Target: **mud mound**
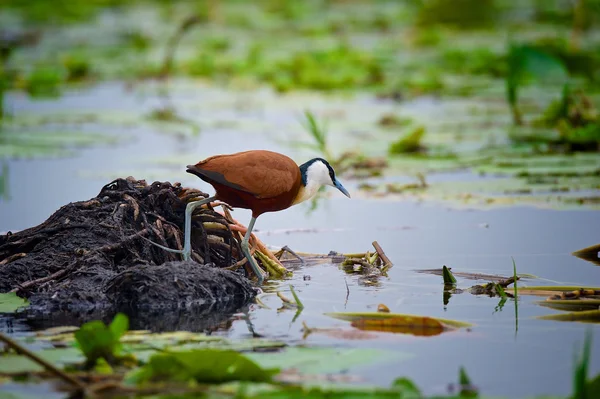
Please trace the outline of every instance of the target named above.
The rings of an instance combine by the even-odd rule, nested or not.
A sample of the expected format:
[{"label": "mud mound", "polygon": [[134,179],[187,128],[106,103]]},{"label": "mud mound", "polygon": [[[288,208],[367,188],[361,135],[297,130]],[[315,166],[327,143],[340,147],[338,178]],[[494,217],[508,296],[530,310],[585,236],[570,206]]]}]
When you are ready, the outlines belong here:
[{"label": "mud mound", "polygon": [[40,225],[17,233],[0,236],[0,292],[14,291],[30,300],[32,311],[66,311],[77,312],[110,309],[118,310],[123,308],[143,310],[198,306],[206,308],[217,302],[228,302],[234,307],[240,307],[255,294],[250,282],[243,277],[244,269],[233,272],[221,268],[229,267],[242,258],[238,242],[234,237],[225,218],[211,209],[199,210],[194,214],[192,244],[194,262],[179,262],[180,255],[167,252],[149,243],[147,239],[172,248],[181,248],[185,205],[191,200],[208,196],[203,192],[183,188],[178,184],[156,182],[148,186],[144,180],[118,179],[103,187],[98,196],[89,200],[65,205]]}]

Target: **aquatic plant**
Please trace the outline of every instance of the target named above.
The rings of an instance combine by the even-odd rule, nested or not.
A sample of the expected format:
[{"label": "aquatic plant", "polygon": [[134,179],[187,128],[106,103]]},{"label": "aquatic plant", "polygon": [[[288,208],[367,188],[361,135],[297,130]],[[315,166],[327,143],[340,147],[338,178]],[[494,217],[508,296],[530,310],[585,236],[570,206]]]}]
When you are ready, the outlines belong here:
[{"label": "aquatic plant", "polygon": [[160,353],[154,354],[145,365],[131,373],[127,378],[130,382],[139,384],[162,381],[188,383],[192,381],[199,383],[220,383],[232,381],[270,382],[275,374],[279,373],[279,369],[275,368],[269,369],[263,368],[250,359],[234,350],[212,349],[196,349],[194,350]]},{"label": "aquatic plant", "polygon": [[456,278],[454,276],[446,265],[444,265],[442,269],[443,273],[442,272],[444,284],[446,286],[456,286],[457,282]]},{"label": "aquatic plant", "polygon": [[308,132],[314,143],[299,143],[300,145],[318,152],[322,154],[327,160],[333,161],[333,158],[327,143],[328,130],[324,121],[318,121],[317,118],[313,112],[309,110],[304,110],[304,119],[300,121],[306,132]]},{"label": "aquatic plant", "polygon": [[74,82],[84,80],[90,77],[92,69],[90,62],[89,57],[83,54],[73,53],[69,54],[63,58],[63,65],[66,70],[66,80],[70,82]]},{"label": "aquatic plant", "polygon": [[486,75],[497,77],[505,76],[507,72],[506,56],[495,52],[486,47],[472,49],[450,48],[444,50],[441,54],[441,63],[446,70],[461,74]]},{"label": "aquatic plant", "polygon": [[65,81],[65,76],[64,71],[60,67],[49,65],[39,65],[27,76],[25,84],[25,89],[32,97],[56,97],[60,95],[61,84]]},{"label": "aquatic plant", "polygon": [[575,355],[574,364],[573,387],[573,399],[589,399],[593,397],[592,392],[588,392],[588,372],[591,354],[592,336],[592,329],[586,329],[583,346],[580,353]]},{"label": "aquatic plant", "polygon": [[413,153],[419,152],[423,150],[422,140],[426,132],[425,127],[421,126],[417,126],[411,131],[406,135],[402,137],[398,140],[390,144],[388,151],[392,155],[398,154]]},{"label": "aquatic plant", "polygon": [[83,324],[79,330],[74,333],[75,340],[86,358],[86,366],[90,368],[94,367],[100,358],[110,364],[115,364],[119,358],[122,347],[120,341],[121,337],[126,333],[129,327],[129,320],[127,316],[119,312],[108,326],[101,321],[97,320]]},{"label": "aquatic plant", "polygon": [[581,91],[574,92],[565,84],[561,98],[551,103],[542,116],[532,123],[537,126],[554,128],[560,133],[556,138],[537,136],[538,140],[550,144],[563,147],[567,152],[580,151],[596,151],[600,150],[600,115],[592,100]]},{"label": "aquatic plant", "polygon": [[437,25],[435,24],[447,25],[461,29],[469,29],[486,27],[490,27],[497,21],[500,10],[496,0],[458,0],[450,2],[444,0],[418,1],[419,7],[417,17],[418,24],[423,25]]},{"label": "aquatic plant", "polygon": [[373,54],[341,44],[335,47],[323,50],[319,49],[297,52],[288,57],[277,60],[258,78],[274,84],[275,88],[280,91],[287,91],[293,88],[303,88],[327,91],[339,89],[362,88],[371,87],[383,83],[385,78],[382,61]]},{"label": "aquatic plant", "polygon": [[514,125],[523,125],[521,113],[518,103],[518,93],[521,88],[533,81],[551,80],[556,83],[561,81],[566,82],[568,75],[563,63],[561,61],[539,49],[528,45],[518,45],[512,44],[509,49],[508,56],[508,69],[506,77],[506,98],[511,110]]}]

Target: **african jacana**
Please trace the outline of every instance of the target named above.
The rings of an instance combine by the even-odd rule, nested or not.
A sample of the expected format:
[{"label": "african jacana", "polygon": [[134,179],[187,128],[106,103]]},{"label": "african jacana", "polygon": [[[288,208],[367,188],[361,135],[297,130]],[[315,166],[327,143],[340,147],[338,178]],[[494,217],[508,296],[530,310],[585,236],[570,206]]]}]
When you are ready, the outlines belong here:
[{"label": "african jacana", "polygon": [[191,253],[191,219],[194,208],[218,200],[226,203],[232,207],[244,208],[252,210],[252,217],[241,245],[243,251],[258,279],[258,283],[262,284],[264,277],[249,250],[249,239],[257,217],[264,213],[284,210],[291,206],[307,200],[314,196],[323,185],[334,186],[349,198],[350,194],[336,178],[334,170],[328,162],[321,158],[314,158],[299,166],[291,158],[275,152],[260,150],[254,150],[225,155],[219,155],[208,158],[193,165],[187,166],[187,172],[195,175],[212,185],[217,193],[212,197],[188,203],[185,213],[184,250],[175,250],[156,244],[165,250],[183,255],[184,260],[189,260]]}]

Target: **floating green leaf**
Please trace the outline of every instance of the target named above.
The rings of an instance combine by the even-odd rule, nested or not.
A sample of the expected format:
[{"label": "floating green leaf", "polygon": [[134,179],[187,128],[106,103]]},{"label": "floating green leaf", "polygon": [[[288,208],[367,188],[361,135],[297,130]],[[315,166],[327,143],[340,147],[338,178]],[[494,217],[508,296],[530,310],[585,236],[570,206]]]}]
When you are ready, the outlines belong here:
[{"label": "floating green leaf", "polygon": [[405,359],[409,359],[411,355],[403,352],[369,348],[335,348],[313,347],[289,347],[282,351],[278,352],[256,352],[248,353],[247,356],[263,367],[268,368],[276,367],[283,369],[293,369],[304,374],[319,374],[342,373],[355,366],[365,366],[371,364],[389,361],[397,361]]},{"label": "floating green leaf", "polygon": [[543,306],[559,310],[578,311],[591,310],[600,309],[600,299],[569,299],[561,300],[549,299],[544,301],[537,301],[536,303]]},{"label": "floating green leaf", "polygon": [[[325,313],[325,315],[338,319],[353,322],[367,319],[372,320],[397,319],[423,319],[424,316],[405,314],[375,312],[333,312],[329,313]],[[436,320],[441,323],[451,327],[460,328],[469,327],[474,326],[470,323],[448,319],[428,317],[427,318]]]},{"label": "floating green leaf", "polygon": [[423,147],[421,143],[426,131],[425,127],[421,126],[416,127],[406,135],[402,137],[397,141],[390,144],[388,153],[392,155],[398,154],[415,153],[423,150]]},{"label": "floating green leaf", "polygon": [[468,376],[464,367],[461,367],[459,371],[459,375],[460,397],[478,397],[478,392],[474,388],[469,377]]},{"label": "floating green leaf", "polygon": [[93,321],[83,324],[79,330],[74,333],[75,340],[86,357],[88,366],[93,366],[98,359],[102,358],[110,364],[115,362],[120,353],[121,348],[120,337],[127,331],[128,325],[128,318],[124,314],[118,313],[114,319],[110,326],[106,326],[102,321],[98,320]]},{"label": "floating green leaf", "polygon": [[584,311],[565,313],[554,314],[550,315],[538,316],[537,318],[542,320],[565,321],[573,321],[589,323],[600,323],[600,310],[587,310],[589,311]]},{"label": "floating green leaf", "polygon": [[422,395],[419,389],[414,382],[407,378],[403,377],[395,379],[392,384],[392,388],[399,389],[402,393],[404,398],[411,398],[413,397],[421,399]]},{"label": "floating green leaf", "polygon": [[12,313],[16,311],[20,308],[28,306],[29,302],[25,299],[18,297],[17,294],[13,292],[7,293],[0,293],[0,313]]},{"label": "floating green leaf", "polygon": [[[7,354],[0,355],[0,373],[38,372],[43,370],[43,367],[26,356],[9,353]],[[78,349],[71,347],[67,348],[51,348],[35,352],[43,359],[56,365],[60,365],[73,364],[83,360],[81,353]]]},{"label": "floating green leaf", "polygon": [[574,390],[573,397],[575,399],[585,399],[593,397],[587,392],[588,388],[588,383],[587,378],[590,361],[592,338],[592,333],[591,329],[587,329],[585,333],[584,343],[580,355],[576,355],[575,362],[575,367],[573,385]]},{"label": "floating green leaf", "polygon": [[214,349],[198,349],[182,352],[159,353],[152,356],[147,364],[129,375],[128,380],[139,384],[150,381],[172,381],[187,382],[194,381],[204,383],[220,383],[234,381],[269,382],[279,369],[264,369],[245,356],[235,351]]},{"label": "floating green leaf", "polygon": [[444,265],[442,270],[443,280],[445,285],[456,285],[457,281],[449,269],[446,265]]}]

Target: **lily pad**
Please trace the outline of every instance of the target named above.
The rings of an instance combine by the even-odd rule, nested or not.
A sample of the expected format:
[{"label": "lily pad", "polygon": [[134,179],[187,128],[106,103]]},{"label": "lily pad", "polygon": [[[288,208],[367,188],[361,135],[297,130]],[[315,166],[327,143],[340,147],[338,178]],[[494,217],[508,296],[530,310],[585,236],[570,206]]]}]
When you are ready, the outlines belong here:
[{"label": "lily pad", "polygon": [[231,381],[267,382],[271,380],[273,375],[278,373],[278,369],[264,369],[247,357],[237,352],[230,350],[205,349],[180,352],[160,353],[151,357],[148,363],[138,370],[131,373],[127,379],[138,384],[150,381],[175,381],[184,382],[195,381],[205,383],[221,383]]},{"label": "lily pad", "polygon": [[[0,373],[10,373],[33,372],[42,371],[43,367],[25,356],[9,353],[11,354],[6,354],[0,355]],[[35,352],[43,359],[60,366],[77,363],[83,360],[84,358],[79,350],[73,347],[67,348],[51,348]]]},{"label": "lily pad", "polygon": [[600,310],[590,310],[586,311],[563,313],[549,315],[539,316],[538,315],[537,319],[545,320],[562,321],[572,321],[588,323],[600,323]]},{"label": "lily pad", "polygon": [[412,356],[406,353],[367,348],[332,348],[310,347],[290,347],[283,351],[279,352],[250,353],[246,356],[255,361],[263,367],[278,367],[282,369],[294,369],[301,373],[308,374],[341,373],[353,367],[366,366],[370,364],[383,362],[392,360],[397,361],[403,359],[407,359]]},{"label": "lily pad", "polygon": [[12,313],[23,307],[29,306],[29,302],[25,299],[18,297],[13,291],[9,293],[0,293],[0,313]]},{"label": "lily pad", "polygon": [[395,320],[397,325],[403,324],[409,326],[407,325],[427,324],[426,319],[431,319],[449,327],[460,328],[472,327],[473,325],[470,323],[448,319],[437,318],[406,314],[387,313],[377,312],[333,312],[331,313],[325,313],[325,315],[338,319],[353,322],[360,322],[366,320],[387,320],[391,319]]},{"label": "lily pad", "polygon": [[582,299],[560,300],[548,299],[550,300],[535,302],[539,305],[559,310],[578,311],[595,310],[600,308],[600,299]]}]

